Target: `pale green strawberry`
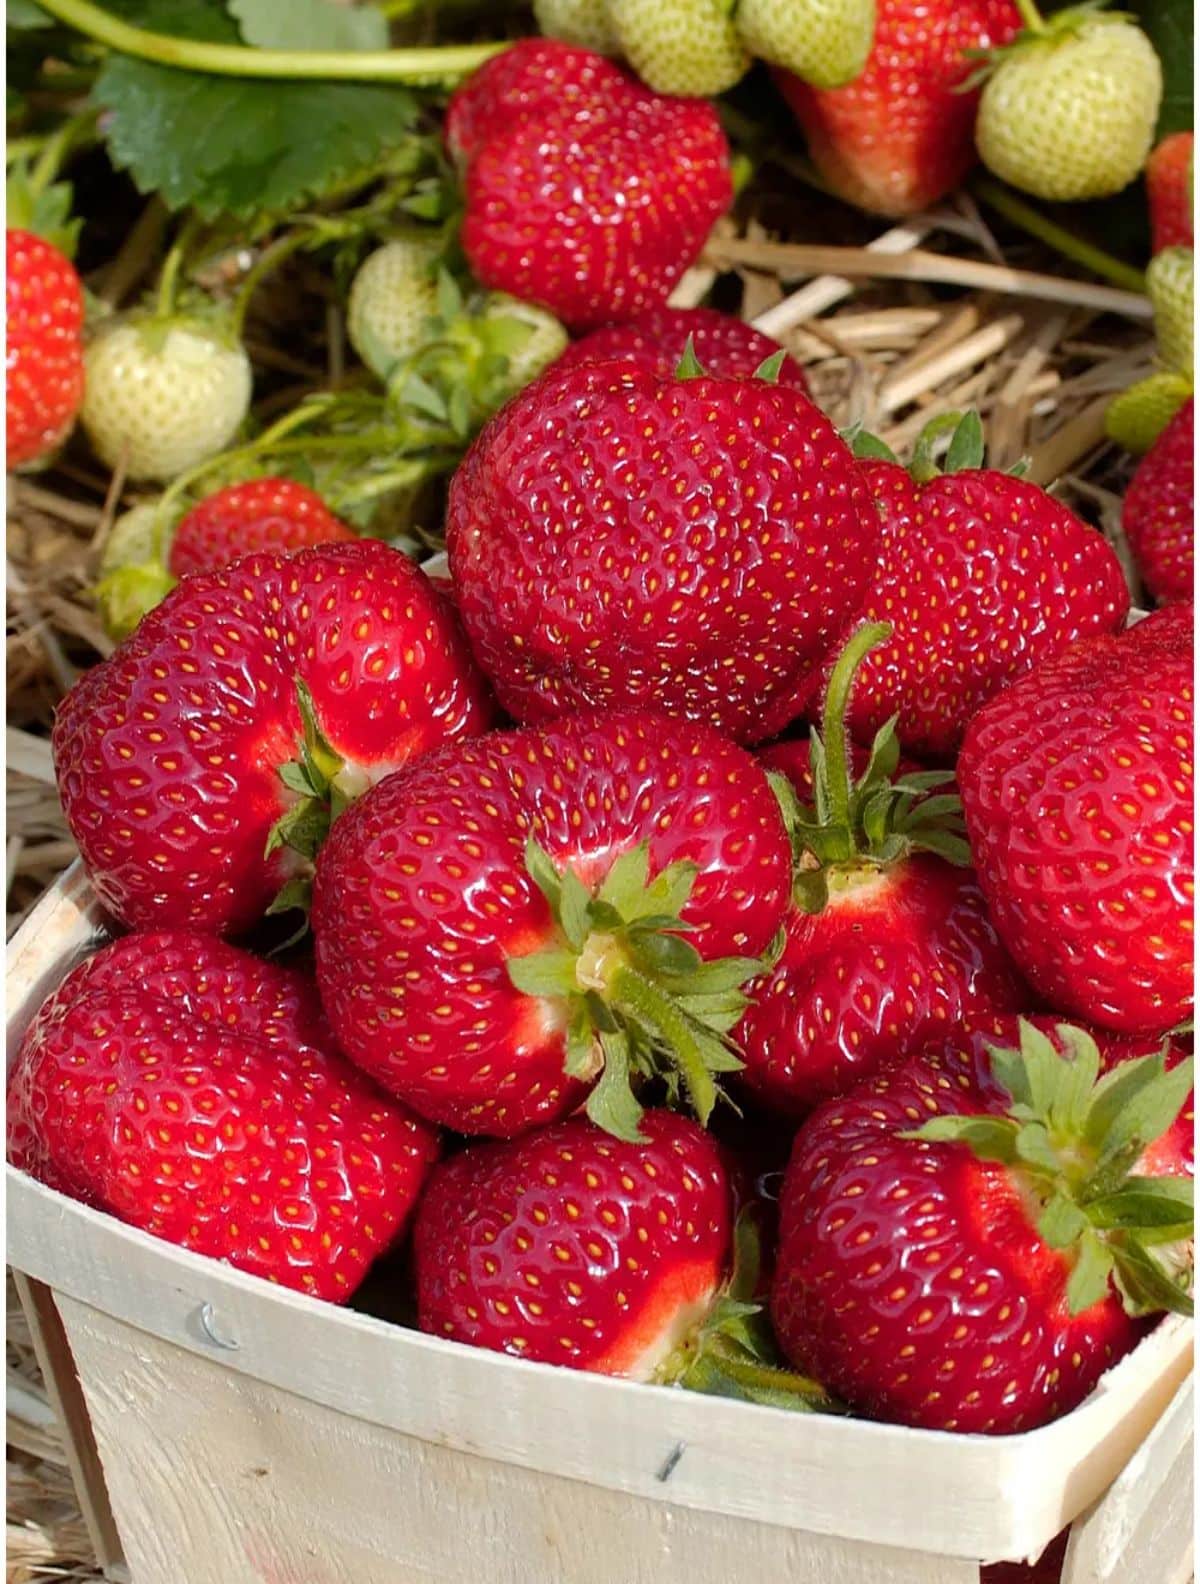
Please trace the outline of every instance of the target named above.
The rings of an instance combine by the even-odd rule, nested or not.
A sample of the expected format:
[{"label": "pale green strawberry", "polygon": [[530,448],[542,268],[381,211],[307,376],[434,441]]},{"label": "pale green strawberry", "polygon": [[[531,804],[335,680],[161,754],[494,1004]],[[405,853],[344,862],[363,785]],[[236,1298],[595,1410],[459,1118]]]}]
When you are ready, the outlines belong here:
[{"label": "pale green strawberry", "polygon": [[428,325],[437,312],[437,291],[434,264],[441,250],[441,239],[412,236],[392,240],[369,255],[358,271],[351,286],[347,310],[347,328],[350,340],[360,359],[381,379],[386,381],[398,362],[413,355],[428,338]]},{"label": "pale green strawberry", "polygon": [[733,0],[622,0],[608,0],[608,14],[623,54],[644,82],[658,93],[709,98],[737,84],[751,63],[733,20]]},{"label": "pale green strawberry", "polygon": [[1173,247],[1161,251],[1151,260],[1146,272],[1147,289],[1154,311],[1154,325],[1160,359],[1166,368],[1191,379],[1194,375],[1194,255],[1191,248]]},{"label": "pale green strawberry", "polygon": [[814,86],[823,89],[839,87],[860,76],[870,52],[875,32],[875,0],[781,0],[738,0],[735,25],[743,43],[752,54],[788,70]]},{"label": "pale green strawberry", "polygon": [[158,501],[151,501],[133,506],[116,518],[105,542],[98,567],[99,579],[91,594],[106,635],[119,642],[134,629],[144,614],[163,599],[177,581],[167,569],[166,555],[171,523],[163,521]]},{"label": "pale green strawberry", "polygon": [[542,34],[603,55],[616,55],[620,53],[620,46],[609,17],[607,0],[533,0],[534,17]]},{"label": "pale green strawberry", "polygon": [[1150,150],[1162,95],[1162,68],[1146,35],[1130,21],[1081,8],[1049,18],[1042,31],[1022,33],[1013,44],[995,54],[996,65],[982,92],[976,126],[976,142],[981,159],[997,176],[1028,193],[1052,201],[1075,201],[1105,197],[1120,191],[1140,173]]},{"label": "pale green strawberry", "polygon": [[1109,405],[1105,414],[1105,427],[1108,437],[1134,455],[1144,455],[1193,392],[1193,384],[1190,378],[1176,372],[1162,371],[1149,376],[1116,397]]},{"label": "pale green strawberry", "polygon": [[561,323],[546,310],[499,292],[490,292],[485,298],[479,323],[480,331],[487,349],[505,358],[505,367],[502,378],[503,400],[515,394],[539,374],[564,351],[568,343],[568,335]]}]

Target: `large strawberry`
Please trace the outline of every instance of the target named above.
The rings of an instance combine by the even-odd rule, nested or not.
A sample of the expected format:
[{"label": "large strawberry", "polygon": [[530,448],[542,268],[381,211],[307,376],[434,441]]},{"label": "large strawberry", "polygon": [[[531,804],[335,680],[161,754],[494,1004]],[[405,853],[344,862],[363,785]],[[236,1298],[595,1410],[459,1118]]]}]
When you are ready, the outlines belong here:
[{"label": "large strawberry", "polygon": [[524,40],[486,64],[453,97],[445,124],[448,147],[466,166],[462,245],[474,274],[484,284],[543,305],[571,328],[585,328],[634,315],[665,299],[733,199],[728,148],[714,109],[706,100],[660,98],[606,59],[552,40]]},{"label": "large strawberry", "polygon": [[23,230],[6,229],[6,440],[8,469],[35,460],[55,448],[68,432],[83,398],[84,378],[82,332],[84,310],[81,284],[71,261],[46,239]]},{"label": "large strawberry", "polygon": [[520,718],[538,721],[581,706],[647,705],[709,721],[741,741],[774,735],[801,711],[826,651],[861,602],[875,561],[879,524],[858,468],[828,420],[800,391],[761,380],[660,377],[644,367],[610,361],[548,373],[507,406],[482,433],[451,483],[446,542],[458,600],[472,644],[506,708]]},{"label": "large strawberry", "polygon": [[1190,397],[1140,462],[1127,489],[1122,510],[1122,525],[1143,581],[1154,598],[1161,603],[1191,599],[1194,585],[1194,405]]},{"label": "large strawberry", "polygon": [[[893,637],[865,658],[846,719],[853,737],[866,742],[895,713],[899,740],[907,751],[940,762],[952,757],[973,714],[1006,684],[1081,636],[1118,629],[1127,614],[1130,600],[1119,562],[1105,540],[1041,488],[1023,479],[984,468],[982,433],[975,413],[934,419],[916,444],[910,473],[893,460],[865,460],[864,473],[883,517],[880,563],[855,620],[890,621]],[[931,460],[930,444],[939,431],[954,426],[942,473]]]},{"label": "large strawberry", "polygon": [[1155,1311],[1190,1309],[1181,1263],[1191,1234],[1192,1059],[1124,1041],[1097,1042],[1083,1029],[1010,1018],[969,1023],[940,1045],[817,1110],[797,1135],[781,1198],[781,1232],[771,1306],[777,1334],[787,1356],[863,1413],[912,1425],[962,1432],[1003,1434],[1033,1428],[1067,1411],[1088,1395],[1103,1372],[1135,1344]]},{"label": "large strawberry", "polygon": [[313,985],[296,970],[272,965],[207,936],[176,930],[125,936],[79,965],[44,1004],[23,1042],[8,1085],[8,1148],[11,1161],[46,1183],[164,1239],[312,1295],[340,1301],[350,1296],[370,1265],[399,1236],[438,1148],[436,1133],[381,1093],[335,1053]]},{"label": "large strawberry", "polygon": [[814,736],[811,754],[797,763],[796,749],[768,751],[764,762],[787,765],[787,785],[782,790],[798,863],[783,953],[766,977],[748,987],[749,1005],[734,1038],[744,1059],[743,1080],[780,1112],[796,1115],[921,1048],[933,1034],[979,1008],[1019,1008],[1025,1004],[1017,977],[996,933],[969,863],[958,797],[934,790],[951,779],[944,773],[895,775],[899,749],[891,727],[882,731],[861,771],[852,774],[847,762],[844,717],[856,666],[872,646],[887,640],[889,629],[883,625],[859,628],[840,655],[826,694],[823,734]]},{"label": "large strawberry", "polygon": [[[744,321],[709,308],[675,309],[664,305],[652,309],[627,322],[598,329],[576,341],[554,361],[556,372],[582,363],[621,358],[639,362],[665,379],[674,374],[691,340],[695,359],[709,376],[728,378],[750,378],[782,350],[776,342]],[[786,353],[779,364],[778,381],[807,392],[807,383],[801,366]]]},{"label": "large strawberry", "polygon": [[844,87],[820,90],[783,71],[778,74],[779,85],[806,134],[810,154],[827,183],[840,195],[863,208],[887,214],[904,214],[928,206],[957,186],[975,161],[973,134],[979,91],[963,87],[979,63],[970,54],[1009,41],[1020,28],[1020,12],[1012,0],[878,0],[874,42],[863,73]]},{"label": "large strawberry", "polygon": [[374,788],[336,822],[318,863],[313,915],[320,992],[343,1050],[424,1115],[466,1132],[509,1136],[568,1113],[586,1100],[594,1120],[624,1136],[634,1136],[638,1109],[629,1082],[659,1074],[706,1118],[716,1097],[713,1073],[738,1065],[722,1039],[745,1005],[738,991],[782,922],[790,871],[787,835],[763,771],[749,755],[705,727],[639,712],[570,716],[550,725],[446,746]]},{"label": "large strawberry", "polygon": [[1194,132],[1186,131],[1171,134],[1161,140],[1153,150],[1146,165],[1145,178],[1151,225],[1153,251],[1157,253],[1171,247],[1192,247],[1194,238],[1193,205]]},{"label": "large strawberry", "polygon": [[1191,1014],[1193,966],[1193,607],[1172,604],[1122,635],[1091,638],[1049,661],[999,695],[975,717],[963,745],[957,772],[973,854],[992,915],[1011,954],[1036,988],[1056,1007],[1101,1025],[1133,1033],[1167,1031]]},{"label": "large strawberry", "polygon": [[355,540],[356,533],[331,512],[320,495],[307,486],[283,477],[262,477],[226,486],[205,497],[187,512],[172,536],[167,559],[169,570],[176,578],[195,572],[218,570],[244,555],[254,552],[293,552],[313,545]]},{"label": "large strawberry", "polygon": [[445,739],[480,731],[489,722],[485,694],[448,608],[406,557],[375,540],[305,550],[292,557],[254,554],[217,573],[194,575],[167,597],[109,659],[85,673],[61,705],[52,738],[63,810],[101,900],[125,923],[137,926],[176,924],[227,934],[252,926],[289,878],[298,880],[337,807],[364,787]]}]

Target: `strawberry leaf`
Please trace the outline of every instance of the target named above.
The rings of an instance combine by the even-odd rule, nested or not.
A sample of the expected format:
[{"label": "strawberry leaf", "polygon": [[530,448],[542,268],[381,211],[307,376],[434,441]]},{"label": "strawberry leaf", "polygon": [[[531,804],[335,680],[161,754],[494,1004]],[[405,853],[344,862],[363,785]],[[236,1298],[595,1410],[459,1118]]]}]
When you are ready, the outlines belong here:
[{"label": "strawberry leaf", "polygon": [[1097,1234],[1089,1229],[1083,1233],[1078,1243],[1078,1254],[1067,1285],[1068,1307],[1072,1315],[1079,1314],[1103,1299],[1108,1290],[1109,1277],[1114,1265],[1114,1257],[1111,1249]]},{"label": "strawberry leaf", "polygon": [[787,355],[786,351],[782,348],[768,357],[754,370],[753,378],[777,385],[782,367]]},{"label": "strawberry leaf", "polygon": [[1136,1315],[1167,1311],[1191,1316],[1194,1309],[1193,1301],[1177,1279],[1166,1269],[1142,1243],[1131,1238],[1117,1250],[1114,1257],[1115,1278],[1123,1296],[1128,1312]]},{"label": "strawberry leaf", "polygon": [[1110,1194],[1086,1201],[1086,1214],[1091,1223],[1099,1229],[1133,1228],[1145,1230],[1149,1228],[1186,1226],[1194,1208],[1194,1184],[1191,1179],[1171,1177],[1129,1177],[1121,1188]]},{"label": "strawberry leaf", "polygon": [[589,1096],[586,1105],[586,1113],[592,1121],[616,1137],[631,1142],[645,1142],[638,1128],[644,1111],[633,1093],[630,1080],[629,1040],[623,1032],[601,1035],[601,1041],[604,1053],[604,1067],[599,1080]]},{"label": "strawberry leaf", "polygon": [[285,5],[276,0],[227,0],[227,10],[237,20],[242,39],[246,44],[261,48],[295,50],[385,50],[388,45],[388,26],[382,12],[371,6],[349,6],[328,0],[288,0]]}]

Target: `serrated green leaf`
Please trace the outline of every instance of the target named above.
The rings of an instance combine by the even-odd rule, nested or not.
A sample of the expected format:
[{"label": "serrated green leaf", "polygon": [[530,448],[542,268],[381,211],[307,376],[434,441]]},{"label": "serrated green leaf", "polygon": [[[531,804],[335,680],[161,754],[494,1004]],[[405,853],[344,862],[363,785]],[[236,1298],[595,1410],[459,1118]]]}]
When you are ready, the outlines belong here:
[{"label": "serrated green leaf", "polygon": [[1086,1201],[1084,1207],[1088,1218],[1097,1229],[1177,1227],[1187,1225],[1194,1211],[1194,1182],[1189,1178],[1161,1177],[1130,1177],[1116,1192]]},{"label": "serrated green leaf", "polygon": [[1108,1290],[1108,1280],[1114,1264],[1112,1251],[1093,1231],[1087,1230],[1079,1240],[1077,1258],[1068,1281],[1066,1294],[1070,1313],[1074,1315],[1081,1313],[1103,1299]]},{"label": "serrated green leaf", "polygon": [[763,971],[763,964],[760,959],[745,957],[728,957],[698,965],[689,974],[687,989],[690,995],[710,995],[719,996],[727,992],[739,990],[742,985]]},{"label": "serrated green leaf", "polygon": [[568,1076],[578,1079],[589,1078],[595,1074],[597,1059],[596,1045],[597,1036],[588,1014],[586,1003],[580,998],[572,1009],[567,1031],[564,1070]]},{"label": "serrated green leaf", "polygon": [[[1164,1071],[1162,1055],[1148,1058],[1151,1064],[1149,1081],[1141,1083],[1114,1115],[1099,1138],[1092,1130],[1097,1124],[1098,1109],[1095,1099],[1089,1109],[1087,1131],[1090,1142],[1100,1149],[1099,1167],[1127,1151],[1147,1145],[1159,1137],[1175,1120],[1193,1086],[1194,1058],[1188,1057],[1169,1071]],[[1098,1084],[1095,1095],[1107,1098]],[[1113,1094],[1120,1094],[1120,1089],[1114,1086]]]},{"label": "serrated green leaf", "polygon": [[641,900],[632,911],[625,914],[627,918],[651,913],[662,914],[678,917],[690,898],[696,877],[699,871],[698,865],[689,861],[679,861],[666,866],[645,888]]},{"label": "serrated green leaf", "polygon": [[569,943],[576,952],[581,950],[588,936],[590,925],[589,916],[590,894],[573,869],[569,865],[562,871],[559,916],[559,920]]},{"label": "serrated green leaf", "polygon": [[1046,1128],[1041,1122],[1026,1122],[1019,1128],[1016,1141],[1016,1151],[1020,1160],[1036,1170],[1057,1175],[1061,1163],[1051,1145]]},{"label": "serrated green leaf", "polygon": [[1071,1199],[1061,1194],[1054,1194],[1048,1201],[1038,1221],[1038,1232],[1050,1247],[1057,1249],[1068,1248],[1076,1242],[1089,1225],[1089,1219]]},{"label": "serrated green leaf", "polygon": [[382,13],[372,6],[350,6],[325,0],[226,0],[228,10],[238,23],[243,41],[250,46],[269,49],[321,51],[386,50],[389,41],[387,23]]},{"label": "serrated green leaf", "polygon": [[688,978],[699,965],[701,960],[695,948],[682,938],[671,934],[650,933],[644,936],[632,935],[630,939],[630,950],[635,963],[641,971],[656,977],[666,976]]},{"label": "serrated green leaf", "polygon": [[573,953],[551,949],[508,959],[506,966],[509,978],[515,988],[528,995],[547,998],[568,997],[578,992],[575,972],[576,959]]},{"label": "serrated green leaf", "polygon": [[1178,1279],[1139,1241],[1131,1239],[1115,1250],[1115,1278],[1129,1313],[1136,1315],[1166,1311],[1192,1316],[1194,1308],[1192,1298]]},{"label": "serrated green leaf", "polygon": [[1082,1130],[1092,1092],[1099,1076],[1101,1059],[1095,1039],[1084,1030],[1067,1024],[1057,1026],[1058,1036],[1070,1060],[1061,1085],[1055,1110],[1051,1118],[1052,1125],[1064,1131],[1076,1134]]},{"label": "serrated green leaf", "polygon": [[557,919],[561,901],[561,877],[549,855],[531,834],[527,839],[524,856],[526,868],[532,880],[544,897]]},{"label": "serrated green leaf", "polygon": [[624,1033],[603,1034],[604,1068],[586,1103],[586,1113],[595,1124],[614,1136],[629,1142],[646,1142],[638,1127],[644,1110],[631,1089],[630,1074],[629,1045]]},{"label": "serrated green leaf", "polygon": [[938,1143],[962,1143],[981,1159],[1012,1165],[1017,1159],[1017,1125],[1008,1119],[978,1115],[947,1116],[931,1118],[921,1128],[901,1133],[900,1137]]},{"label": "serrated green leaf", "polygon": [[1057,1100],[1065,1073],[1066,1065],[1050,1038],[1027,1019],[1020,1019],[1019,1024],[1020,1052],[1026,1072],[1030,1105],[1035,1115],[1041,1118],[1048,1118]]},{"label": "serrated green leaf", "polygon": [[287,788],[304,796],[317,796],[317,790],[307,772],[299,762],[291,761],[281,765],[278,770],[279,778]]},{"label": "serrated green leaf", "polygon": [[649,869],[649,850],[647,842],[642,842],[632,849],[620,854],[613,862],[597,894],[599,900],[609,903],[624,916],[626,908],[634,906],[640,898],[648,883]]}]

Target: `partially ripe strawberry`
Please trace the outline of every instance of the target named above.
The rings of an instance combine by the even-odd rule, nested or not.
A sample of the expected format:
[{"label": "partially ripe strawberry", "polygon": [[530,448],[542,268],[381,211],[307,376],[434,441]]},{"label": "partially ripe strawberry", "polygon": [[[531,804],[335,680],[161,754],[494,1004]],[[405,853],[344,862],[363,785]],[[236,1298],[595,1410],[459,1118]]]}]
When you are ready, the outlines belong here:
[{"label": "partially ripe strawberry", "polygon": [[[556,372],[584,363],[621,358],[641,363],[666,380],[675,374],[690,339],[695,359],[709,376],[725,378],[751,378],[763,364],[783,350],[777,342],[744,321],[710,308],[675,308],[662,304],[624,323],[596,329],[570,345],[555,362]],[[776,381],[807,392],[808,387],[802,367],[789,355],[784,355]]]},{"label": "partially ripe strawberry", "polygon": [[1144,456],[1182,407],[1191,399],[1194,389],[1191,374],[1160,370],[1148,376],[1114,398],[1105,411],[1105,430],[1107,435],[1124,449],[1136,456]]},{"label": "partially ripe strawberry", "polygon": [[662,5],[660,0],[607,0],[608,17],[621,52],[648,87],[662,94],[711,97],[733,87],[750,67],[751,59],[742,43],[729,0],[692,0],[687,4]]},{"label": "partially ripe strawberry", "polygon": [[794,0],[738,0],[735,16],[737,30],[745,46],[754,55],[792,73],[817,89],[832,89],[851,82],[862,73],[872,47],[876,23],[876,0],[822,0],[797,6]]},{"label": "partially ripe strawberry", "polygon": [[1191,130],[1169,134],[1156,145],[1146,165],[1145,174],[1154,254],[1171,247],[1193,247],[1193,207],[1194,134]]},{"label": "partially ripe strawberry", "polygon": [[1128,19],[1100,15],[1081,9],[1053,17],[1042,30],[1027,32],[1000,54],[980,100],[975,137],[981,159],[993,173],[1026,192],[1050,201],[1072,202],[1105,197],[1120,191],[1140,174],[1150,149],[1162,95],[1162,67],[1148,37]]},{"label": "partially ripe strawberry", "polygon": [[441,241],[416,235],[391,240],[368,256],[353,278],[347,306],[347,332],[358,357],[381,379],[386,380],[396,364],[416,353],[429,338],[429,326],[438,309],[434,264],[441,251]]},{"label": "partially ripe strawberry", "polygon": [[608,0],[533,0],[533,12],[540,32],[549,37],[604,55],[618,55],[620,50],[608,12]]},{"label": "partially ripe strawberry", "polygon": [[6,465],[9,470],[42,457],[59,445],[72,425],[83,396],[84,380],[82,336],[84,295],[73,264],[54,245],[29,231],[6,229]]},{"label": "partially ripe strawberry", "polygon": [[817,1110],[798,1132],[781,1197],[780,1237],[770,1311],[784,1353],[863,1414],[909,1425],[965,1433],[1004,1434],[1032,1429],[1074,1408],[1148,1329],[1149,1316],[1167,1309],[1190,1312],[1192,1059],[1099,1036],[1043,1018],[1023,1019],[974,1019],[923,1054]]},{"label": "partially ripe strawberry", "polygon": [[321,496],[307,486],[283,477],[262,477],[230,485],[205,497],[182,518],[172,537],[167,560],[170,573],[177,578],[196,572],[214,571],[251,552],[292,552],[314,545],[356,540],[357,534],[329,510]]},{"label": "partially ripe strawberry", "polygon": [[1194,404],[1190,397],[1137,467],[1126,493],[1122,511],[1122,526],[1144,583],[1158,603],[1192,599],[1194,584]]},{"label": "partially ripe strawberry", "polygon": [[170,1242],[320,1298],[343,1301],[353,1293],[372,1261],[399,1238],[437,1151],[437,1134],[373,1087],[335,1052],[312,983],[295,970],[276,966],[203,935],[174,930],[122,937],[77,967],[44,1004],[21,1045],[8,1088],[8,1151],[11,1162],[49,1185]]},{"label": "partially ripe strawberry", "polygon": [[164,320],[149,312],[136,311],[102,326],[85,351],[86,387],[80,417],[95,453],[110,467],[124,466],[128,479],[169,481],[222,449],[234,437],[248,411],[252,382],[251,365],[241,344],[217,318],[184,316]]},{"label": "partially ripe strawberry", "polygon": [[1169,248],[1155,255],[1146,271],[1147,291],[1154,309],[1154,328],[1159,356],[1166,367],[1190,379],[1194,379],[1194,323],[1195,319],[1194,254],[1192,248]]}]

